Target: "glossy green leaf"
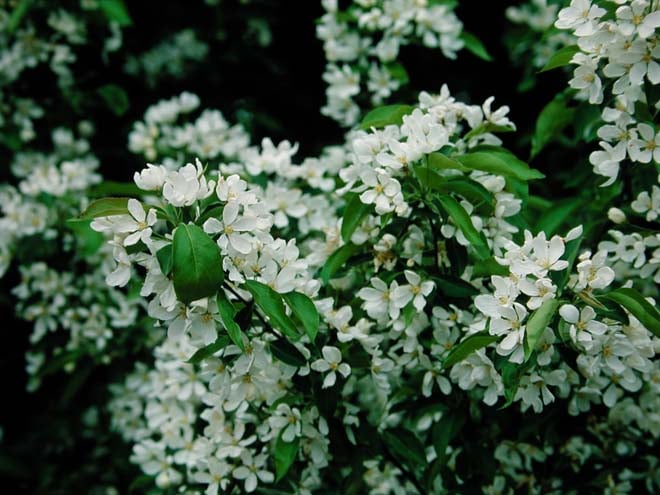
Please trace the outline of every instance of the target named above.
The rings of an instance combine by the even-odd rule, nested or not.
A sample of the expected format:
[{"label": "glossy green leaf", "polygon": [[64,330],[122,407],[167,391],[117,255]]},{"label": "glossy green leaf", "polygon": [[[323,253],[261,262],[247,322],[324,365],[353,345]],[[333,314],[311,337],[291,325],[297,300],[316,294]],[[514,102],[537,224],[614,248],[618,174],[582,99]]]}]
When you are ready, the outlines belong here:
[{"label": "glossy green leaf", "polygon": [[618,288],[598,298],[613,301],[631,313],[634,317],[638,319],[642,325],[657,337],[660,337],[660,313],[657,308],[646,300],[639,292],[632,288]]},{"label": "glossy green leaf", "polygon": [[531,156],[534,157],[548,144],[554,139],[561,134],[563,130],[573,122],[575,116],[576,110],[567,106],[567,97],[559,96],[546,105],[542,110],[536,122],[535,130],[532,139],[532,143]]},{"label": "glossy green leaf", "polygon": [[437,200],[466,238],[470,243],[475,252],[480,259],[485,259],[490,257],[490,250],[484,236],[476,230],[468,213],[459,202],[450,196],[439,196]]},{"label": "glossy green leaf", "polygon": [[414,107],[407,105],[396,104],[379,107],[367,113],[360,124],[360,128],[366,130],[373,128],[379,129],[387,126],[388,125],[400,125],[403,121],[403,117],[413,111]]},{"label": "glossy green leaf", "polygon": [[432,169],[452,169],[459,170],[465,172],[469,172],[472,170],[465,166],[459,161],[449,157],[442,153],[438,152],[435,152],[427,155],[427,165]]},{"label": "glossy green leaf", "polygon": [[538,343],[543,333],[554,317],[560,304],[557,299],[547,299],[542,305],[531,314],[526,324],[524,347],[525,360],[528,360],[534,350],[536,350]]},{"label": "glossy green leaf", "polygon": [[489,277],[492,275],[509,276],[509,267],[501,265],[493,258],[490,258],[482,260],[478,261],[474,264],[473,273],[473,277],[478,278],[485,277]]},{"label": "glossy green leaf", "polygon": [[126,113],[130,106],[128,95],[124,89],[115,84],[107,84],[100,87],[97,91],[98,93],[104,101],[106,105],[115,115],[120,116],[124,115]]},{"label": "glossy green leaf", "polygon": [[341,231],[341,235],[344,242],[349,242],[352,235],[362,222],[373,206],[365,204],[360,200],[360,194],[354,194],[347,203],[343,213]]},{"label": "glossy green leaf", "polygon": [[224,335],[220,335],[216,340],[216,341],[208,345],[197,350],[193,355],[187,362],[191,364],[197,364],[212,356],[217,352],[223,349],[230,343],[230,339]]},{"label": "glossy green leaf", "polygon": [[293,291],[288,293],[283,294],[284,299],[295,316],[302,323],[311,342],[314,342],[319,329],[319,324],[320,318],[315,305],[311,299],[303,293]]},{"label": "glossy green leaf", "polygon": [[156,256],[158,262],[163,275],[168,276],[172,273],[173,265],[173,251],[172,244],[168,244],[157,251]]},{"label": "glossy green leaf", "polygon": [[493,147],[482,147],[477,151],[454,157],[458,161],[464,166],[472,170],[480,170],[494,174],[509,177],[513,177],[525,181],[544,178],[545,176],[537,170],[530,168],[528,164],[520,160],[511,153],[503,148]]},{"label": "glossy green leaf", "polygon": [[326,286],[328,282],[339,269],[343,267],[348,260],[359,249],[356,245],[349,243],[336,250],[326,261],[320,272],[320,278]]},{"label": "glossy green leaf", "polygon": [[565,66],[569,64],[574,55],[580,51],[577,45],[570,45],[562,48],[555,53],[546,64],[539,72],[543,72],[551,70],[560,67]]},{"label": "glossy green leaf", "polygon": [[105,241],[105,237],[103,233],[95,231],[90,226],[92,220],[79,220],[73,219],[66,222],[67,227],[75,234],[77,245],[77,252],[84,257],[90,256],[96,253]]},{"label": "glossy green leaf", "polygon": [[144,191],[138,188],[134,183],[130,182],[103,181],[103,182],[90,188],[88,196],[93,197],[114,196],[133,197],[138,198],[144,194]]},{"label": "glossy green leaf", "polygon": [[129,198],[113,198],[104,198],[96,200],[90,203],[83,213],[79,217],[80,220],[87,219],[91,219],[108,216],[119,215],[128,215],[129,213],[127,205]]},{"label": "glossy green leaf", "polygon": [[286,313],[282,296],[270,287],[262,283],[252,280],[247,280],[245,284],[246,289],[251,293],[255,302],[263,312],[269,319],[270,324],[275,328],[279,330],[289,338],[296,341],[300,338],[300,334],[296,325]]},{"label": "glossy green leaf", "polygon": [[445,276],[441,277],[432,277],[432,279],[435,283],[439,291],[446,296],[456,298],[467,298],[478,294],[479,290],[464,280],[456,277]]},{"label": "glossy green leaf", "polygon": [[215,241],[198,226],[193,224],[185,224],[181,223],[174,232],[172,247],[173,264],[172,269],[174,289],[178,299],[187,304],[195,300],[214,295],[220,287],[224,280],[220,250]]},{"label": "glossy green leaf", "polygon": [[306,365],[307,361],[302,353],[292,344],[283,337],[269,343],[272,355],[281,362],[299,368]]},{"label": "glossy green leaf", "polygon": [[133,24],[125,4],[123,0],[97,0],[99,8],[110,22],[115,22],[121,26],[128,26]]},{"label": "glossy green leaf", "polygon": [[227,332],[232,342],[243,351],[245,351],[245,345],[242,331],[240,327],[236,322],[236,311],[232,303],[227,298],[221,290],[217,297],[217,303],[221,321],[223,326]]},{"label": "glossy green leaf", "polygon": [[479,333],[471,335],[455,346],[454,346],[445,359],[443,363],[443,368],[449,368],[468,357],[472,353],[498,340],[498,337],[490,335],[486,332],[479,332]]},{"label": "glossy green leaf", "polygon": [[424,446],[415,434],[404,428],[394,428],[383,431],[382,438],[388,449],[399,458],[405,461],[411,468],[415,469],[425,467],[427,463]]},{"label": "glossy green leaf", "polygon": [[273,455],[275,463],[276,477],[276,482],[282,479],[286,475],[297,456],[300,440],[298,436],[291,442],[283,442],[281,435],[276,439]]},{"label": "glossy green leaf", "polygon": [[465,421],[465,416],[456,411],[448,411],[443,414],[441,418],[432,428],[432,437],[433,445],[437,455],[441,462],[445,462],[447,457],[447,448],[451,441],[458,433],[461,429]]},{"label": "glossy green leaf", "polygon": [[486,61],[492,61],[493,59],[491,55],[487,52],[486,48],[481,40],[471,33],[464,31],[460,34],[460,39],[465,43],[465,48],[476,56]]}]

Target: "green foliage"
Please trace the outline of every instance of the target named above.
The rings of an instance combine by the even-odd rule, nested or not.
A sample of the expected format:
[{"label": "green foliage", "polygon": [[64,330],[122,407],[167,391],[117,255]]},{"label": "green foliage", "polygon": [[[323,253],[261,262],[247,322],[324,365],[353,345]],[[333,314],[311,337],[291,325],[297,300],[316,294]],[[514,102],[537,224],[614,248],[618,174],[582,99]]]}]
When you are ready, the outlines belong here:
[{"label": "green foliage", "polygon": [[93,201],[89,205],[79,217],[80,220],[89,220],[100,217],[119,215],[129,215],[128,206],[128,198],[104,198]]},{"label": "green foliage", "polygon": [[236,345],[243,351],[245,351],[245,347],[244,336],[239,325],[235,322],[236,316],[236,312],[234,307],[221,290],[217,297],[217,301],[220,318],[223,326],[227,332],[232,342]]},{"label": "green foliage", "polygon": [[97,0],[99,8],[110,22],[114,22],[122,26],[131,26],[132,21],[125,4],[123,0]]},{"label": "green foliage", "polygon": [[296,324],[293,321],[286,313],[283,297],[269,286],[253,280],[249,280],[245,282],[245,287],[252,295],[254,301],[269,319],[269,323],[276,329],[279,330],[290,339],[295,341],[299,339],[301,335]]},{"label": "green foliage", "polygon": [[465,48],[473,54],[479,58],[488,62],[493,61],[493,57],[487,52],[486,48],[481,40],[471,33],[463,31],[460,38],[462,39],[465,44]]},{"label": "green foliage", "polygon": [[469,336],[457,345],[453,347],[443,362],[443,368],[447,369],[468,357],[472,353],[500,339],[499,337],[490,335],[486,332],[480,332]]},{"label": "green foliage", "polygon": [[201,228],[193,224],[181,224],[175,229],[172,247],[172,268],[174,289],[178,299],[187,304],[198,299],[214,295],[219,289],[224,280],[224,272],[222,268],[222,260],[218,246]]},{"label": "green foliage", "polygon": [[551,298],[544,301],[542,305],[531,314],[526,324],[524,347],[525,360],[529,360],[534,350],[536,350],[538,343],[545,330],[551,322],[559,308],[560,302],[556,299]]},{"label": "green foliage", "polygon": [[349,242],[352,235],[372,208],[371,205],[367,205],[362,202],[358,194],[353,194],[348,201],[346,205],[342,219],[341,235],[344,242]]},{"label": "green foliage", "polygon": [[302,324],[311,342],[313,343],[319,330],[319,314],[312,300],[306,295],[296,291],[292,291],[282,295],[288,306],[291,310],[293,314]]},{"label": "green foliage", "polygon": [[276,481],[281,480],[287,473],[296,459],[299,448],[300,440],[297,436],[292,442],[285,442],[282,438],[281,434],[276,441],[273,454],[275,463],[276,477]]},{"label": "green foliage", "polygon": [[554,54],[546,64],[539,72],[544,72],[568,65],[575,54],[579,52],[579,49],[577,45],[570,45],[562,48]]},{"label": "green foliage", "polygon": [[660,313],[656,307],[651,304],[638,292],[632,288],[619,288],[600,296],[599,299],[610,300],[616,303],[629,312],[640,321],[640,323],[657,337],[660,337]]},{"label": "green foliage", "polygon": [[403,122],[403,117],[413,111],[414,107],[407,105],[402,105],[390,105],[379,107],[367,113],[360,124],[360,128],[365,130],[373,128],[378,129],[386,127],[388,125],[399,125]]}]

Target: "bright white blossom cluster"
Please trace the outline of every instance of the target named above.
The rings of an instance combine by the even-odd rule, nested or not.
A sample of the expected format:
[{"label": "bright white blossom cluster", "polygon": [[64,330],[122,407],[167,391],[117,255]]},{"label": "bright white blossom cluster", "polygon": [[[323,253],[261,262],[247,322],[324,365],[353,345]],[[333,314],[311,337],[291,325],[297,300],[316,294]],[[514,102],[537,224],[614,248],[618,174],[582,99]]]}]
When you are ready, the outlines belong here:
[{"label": "bright white blossom cluster", "polygon": [[[577,65],[569,85],[578,91],[577,97],[588,101],[592,104],[604,106],[601,116],[604,123],[598,131],[601,149],[592,153],[590,159],[594,172],[607,178],[603,185],[610,185],[618,178],[621,162],[628,160],[634,163],[646,164],[660,161],[660,135],[648,120],[651,112],[655,113],[660,107],[660,101],[645,89],[647,84],[656,85],[660,82],[660,50],[658,46],[656,30],[660,25],[660,12],[654,2],[647,0],[604,2],[603,6],[589,0],[572,0],[569,6],[560,11],[555,26],[560,29],[569,30],[577,37],[578,50],[570,62]],[[616,3],[616,8],[612,14],[604,7]]]},{"label": "bright white blossom cluster", "polygon": [[346,127],[351,127],[358,122],[363,104],[359,99],[364,94],[369,95],[371,106],[380,105],[402,86],[406,84],[408,77],[405,69],[397,60],[401,47],[413,43],[420,43],[426,47],[439,49],[445,57],[453,59],[464,44],[461,38],[462,24],[453,12],[452,6],[433,2],[409,0],[354,0],[347,9],[340,8],[336,0],[322,0],[325,12],[317,27],[317,37],[323,41],[327,65],[323,78],[328,85],[326,92],[328,102],[320,111]]},{"label": "bright white blossom cluster", "polygon": [[[660,182],[657,145],[658,1],[642,0],[531,2],[506,10],[509,19],[544,35],[538,45],[520,47],[539,69],[558,51],[577,65],[570,84],[581,99],[603,107],[598,132],[602,149],[590,155],[595,173],[609,178],[602,189],[591,175],[575,173],[580,199],[593,194],[593,203],[565,212],[571,200],[553,187],[573,181],[571,167],[542,161],[576,142],[551,136],[561,146],[537,156],[532,135],[532,157],[548,178],[504,146],[526,146],[527,133],[508,139],[501,134],[517,130],[507,106],[495,107],[492,95],[479,105],[458,100],[444,84],[438,93],[421,92],[413,105],[389,105],[371,110],[357,126],[363,107],[381,105],[406,83],[407,74],[398,61],[401,47],[418,42],[451,58],[471,40],[453,11],[456,2],[439,0],[355,0],[350,3],[322,0],[325,13],[316,28],[327,56],[328,101],[322,112],[350,128],[341,144],[322,148],[318,156],[297,159],[298,143],[264,138],[255,144],[244,127],[230,123],[219,110],[203,108],[199,97],[187,91],[148,107],[127,138],[129,151],[150,163],[132,174],[132,183],[104,182],[92,144],[93,124],[83,121],[75,132],[56,127],[51,152],[19,146],[7,168],[13,182],[0,187],[0,272],[12,287],[16,316],[31,327],[27,357],[28,390],[34,391],[62,369],[70,376],[61,401],[67,402],[97,366],[110,376],[109,401],[85,412],[80,424],[119,435],[128,446],[124,459],[142,473],[128,490],[195,495],[259,493],[404,495],[410,493],[559,494],[598,491],[608,494],[660,491],[656,444],[660,435],[660,314],[656,303],[660,278]],[[50,42],[33,35],[34,52],[25,48],[35,31],[31,20],[15,18],[0,8],[0,92],[30,67],[54,59],[59,47],[86,43],[88,24],[61,9],[48,14],[48,24],[59,34]],[[210,49],[187,28],[125,65],[156,88],[164,71],[176,79]],[[42,108],[29,98],[15,100],[25,111],[12,121],[27,142]],[[121,9],[124,3],[83,0],[85,9]],[[256,16],[250,28],[267,32]],[[619,170],[624,159],[642,164]],[[76,58],[65,56],[67,70]]]}]

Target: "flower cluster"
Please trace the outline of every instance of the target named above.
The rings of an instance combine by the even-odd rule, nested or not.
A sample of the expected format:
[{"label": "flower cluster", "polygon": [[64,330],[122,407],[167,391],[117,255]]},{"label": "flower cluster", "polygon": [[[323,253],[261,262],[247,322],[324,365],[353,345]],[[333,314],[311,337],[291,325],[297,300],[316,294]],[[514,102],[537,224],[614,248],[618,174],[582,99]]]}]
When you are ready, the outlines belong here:
[{"label": "flower cluster", "polygon": [[369,95],[371,105],[380,105],[402,86],[406,84],[408,78],[405,68],[396,61],[401,47],[411,43],[419,43],[426,47],[440,49],[445,57],[453,59],[464,44],[461,38],[462,24],[453,12],[451,6],[432,2],[408,0],[380,0],[376,1],[354,0],[346,10],[339,9],[337,0],[323,0],[325,12],[317,27],[317,37],[323,41],[325,54],[328,64],[322,78],[327,82],[327,102],[321,112],[348,128],[357,123],[361,112],[359,97],[365,93]]},{"label": "flower cluster", "polygon": [[590,159],[594,172],[607,178],[603,186],[612,184],[619,174],[620,163],[626,160],[643,164],[660,161],[660,136],[654,127],[646,122],[650,113],[658,111],[660,100],[645,91],[645,80],[652,85],[660,83],[660,69],[656,30],[660,25],[660,13],[649,0],[620,1],[612,15],[596,2],[585,0],[572,0],[569,6],[559,12],[555,26],[560,29],[570,30],[577,38],[578,50],[570,62],[576,64],[570,86],[578,91],[577,97],[599,105],[604,103],[601,116],[604,123],[598,131],[601,149],[592,153]]}]

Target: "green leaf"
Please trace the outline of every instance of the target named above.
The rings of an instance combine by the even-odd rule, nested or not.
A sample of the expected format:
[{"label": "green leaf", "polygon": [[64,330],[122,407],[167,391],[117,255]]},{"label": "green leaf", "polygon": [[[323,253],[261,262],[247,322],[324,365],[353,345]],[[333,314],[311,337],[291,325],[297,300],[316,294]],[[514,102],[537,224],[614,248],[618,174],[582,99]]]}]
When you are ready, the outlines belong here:
[{"label": "green leaf", "polygon": [[427,155],[427,163],[430,168],[435,169],[454,169],[459,170],[463,172],[469,172],[472,170],[465,166],[460,162],[447,156],[439,152],[435,152]]},{"label": "green leaf", "polygon": [[544,174],[532,168],[526,163],[520,160],[507,150],[498,147],[484,146],[477,151],[454,157],[458,161],[465,167],[472,170],[480,170],[494,174],[509,177],[513,177],[525,181],[544,178]]},{"label": "green leaf", "polygon": [[367,113],[360,124],[360,128],[364,130],[368,130],[372,128],[380,129],[385,127],[388,125],[401,125],[404,116],[412,112],[414,108],[413,106],[407,105],[396,104],[379,107]]},{"label": "green leaf", "polygon": [[270,349],[273,356],[280,361],[284,363],[297,368],[303,367],[308,363],[304,356],[295,346],[285,339],[280,338],[270,343]]},{"label": "green leaf", "polygon": [[432,433],[432,439],[434,448],[439,459],[444,463],[446,460],[447,455],[446,451],[449,444],[461,429],[465,421],[465,416],[457,411],[451,412],[448,411],[444,413],[439,421],[433,426]]},{"label": "green leaf", "polygon": [[459,202],[450,196],[439,196],[437,199],[443,208],[452,219],[454,223],[462,232],[465,237],[474,249],[477,255],[481,259],[485,259],[491,256],[490,250],[484,236],[476,230],[468,213]]},{"label": "green leaf", "polygon": [[130,106],[128,95],[124,89],[115,84],[107,84],[97,89],[98,93],[104,101],[106,105],[115,115],[120,116],[124,115]]},{"label": "green leaf", "polygon": [[357,251],[358,247],[354,244],[348,243],[336,250],[326,261],[320,272],[320,277],[325,286],[331,278],[340,268],[344,266],[348,259]]},{"label": "green leaf", "polygon": [[229,344],[230,340],[227,336],[223,335],[219,335],[216,341],[196,351],[187,362],[191,364],[197,364],[208,358],[212,356],[217,352],[225,348]]},{"label": "green leaf", "polygon": [[279,330],[292,340],[297,340],[301,337],[296,325],[286,313],[282,296],[270,287],[262,283],[252,280],[248,280],[244,283],[246,288],[252,295],[255,302],[269,319],[274,328]]},{"label": "green leaf", "polygon": [[467,282],[461,279],[448,276],[441,277],[432,277],[432,278],[440,292],[449,297],[458,298],[467,298],[479,294],[479,290]]},{"label": "green leaf", "polygon": [[545,146],[562,133],[565,128],[575,120],[576,109],[568,107],[566,98],[560,95],[545,106],[542,110],[537,120],[534,134],[532,137],[532,143],[531,156],[535,157]]},{"label": "green leaf", "polygon": [[401,63],[396,62],[392,63],[389,63],[385,66],[390,73],[391,76],[398,81],[402,85],[406,85],[409,81],[409,76],[404,66]]},{"label": "green leaf", "polygon": [[98,5],[101,10],[109,21],[118,23],[121,26],[128,26],[132,24],[132,21],[123,0],[97,0]]},{"label": "green leaf", "polygon": [[274,451],[274,457],[276,473],[276,483],[286,475],[297,456],[300,440],[298,436],[291,442],[284,442],[280,434],[276,441]]},{"label": "green leaf", "polygon": [[103,182],[90,188],[88,196],[92,197],[115,196],[133,197],[138,198],[145,193],[137,187],[134,183],[127,183],[112,181],[103,181]]},{"label": "green leaf", "polygon": [[474,265],[472,276],[475,278],[489,277],[492,275],[509,276],[509,267],[501,265],[492,257],[487,259],[478,261]]},{"label": "green leaf", "polygon": [[560,67],[565,66],[569,64],[574,55],[580,51],[577,45],[571,45],[562,48],[555,53],[546,64],[539,72],[544,72]]},{"label": "green leaf", "polygon": [[173,249],[172,244],[168,244],[162,248],[157,251],[156,256],[158,262],[163,275],[168,276],[172,273],[173,265]]},{"label": "green leaf", "polygon": [[294,314],[301,322],[311,342],[314,342],[319,329],[319,324],[320,318],[315,305],[311,299],[303,293],[293,291],[282,295],[287,304]]},{"label": "green leaf", "polygon": [[601,299],[613,301],[631,313],[634,317],[638,319],[642,325],[657,337],[660,337],[660,313],[656,307],[650,303],[637,291],[631,288],[618,288],[604,295],[598,296]]},{"label": "green leaf", "polygon": [[498,336],[493,336],[484,331],[471,335],[454,347],[451,350],[443,362],[443,368],[447,369],[468,357],[472,353],[498,340]]},{"label": "green leaf", "polygon": [[535,310],[529,318],[526,325],[524,347],[525,358],[526,362],[530,358],[532,353],[536,348],[543,333],[550,323],[555,315],[560,304],[557,299],[548,299],[536,310]]},{"label": "green leaf", "polygon": [[427,462],[424,446],[415,434],[404,428],[393,428],[383,432],[382,437],[384,442],[389,450],[395,455],[406,462],[413,470],[426,466]]},{"label": "green leaf", "polygon": [[17,29],[20,23],[31,7],[35,0],[21,0],[12,10],[6,28],[8,33],[11,34]]},{"label": "green leaf", "polygon": [[555,234],[563,224],[571,220],[574,213],[584,204],[584,200],[579,197],[555,202],[539,219],[535,229],[537,232],[544,231],[549,237]]},{"label": "green leaf", "polygon": [[173,281],[174,289],[178,299],[186,304],[204,297],[212,296],[217,292],[224,280],[220,250],[215,241],[198,226],[193,224],[181,224],[175,229],[172,246],[173,252]]},{"label": "green leaf", "polygon": [[116,198],[104,198],[96,200],[90,203],[86,210],[77,218],[80,220],[94,219],[94,218],[117,215],[128,215],[129,213],[127,205],[129,198],[121,197]]},{"label": "green leaf", "polygon": [[363,204],[358,194],[353,194],[345,208],[342,221],[341,231],[341,235],[344,242],[349,242],[352,235],[362,222],[365,217],[371,209],[371,205]]},{"label": "green leaf", "polygon": [[77,252],[84,257],[90,256],[96,253],[105,241],[105,236],[100,232],[94,231],[90,226],[92,220],[81,220],[71,219],[66,222],[67,227],[74,233],[77,243]]},{"label": "green leaf", "polygon": [[459,38],[463,40],[466,49],[479,58],[489,62],[493,60],[492,56],[488,53],[483,43],[476,36],[469,32],[463,31]]},{"label": "green leaf", "polygon": [[462,196],[478,209],[484,210],[484,213],[489,214],[493,211],[496,201],[494,195],[479,183],[471,179],[462,177],[457,177],[441,178],[440,176],[439,180],[435,180],[431,181],[430,185],[433,189],[445,194],[456,193]]},{"label": "green leaf", "polygon": [[245,351],[245,345],[242,332],[240,326],[235,322],[236,312],[234,307],[221,290],[217,297],[217,303],[221,321],[231,340],[231,341],[243,351]]}]

